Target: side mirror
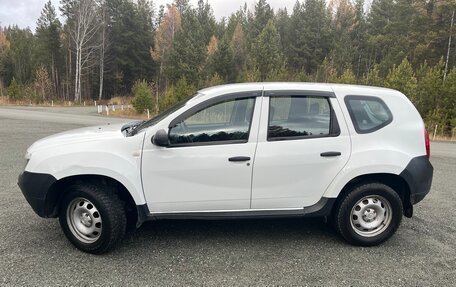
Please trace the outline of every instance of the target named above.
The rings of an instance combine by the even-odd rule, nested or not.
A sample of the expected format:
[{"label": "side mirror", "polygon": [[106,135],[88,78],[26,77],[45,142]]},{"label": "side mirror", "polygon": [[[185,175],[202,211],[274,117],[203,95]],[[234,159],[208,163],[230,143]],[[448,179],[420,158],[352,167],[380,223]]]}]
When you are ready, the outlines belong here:
[{"label": "side mirror", "polygon": [[169,146],[169,144],[168,133],[163,129],[161,129],[156,132],[156,133],[152,138],[152,142],[153,144],[161,147],[165,147]]}]

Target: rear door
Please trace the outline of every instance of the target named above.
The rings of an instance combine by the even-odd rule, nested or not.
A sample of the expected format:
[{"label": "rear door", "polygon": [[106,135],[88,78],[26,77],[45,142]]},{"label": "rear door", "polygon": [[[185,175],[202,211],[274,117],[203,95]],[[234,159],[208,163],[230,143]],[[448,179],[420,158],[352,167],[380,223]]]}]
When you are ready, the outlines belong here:
[{"label": "rear door", "polygon": [[348,161],[351,152],[349,136],[338,101],[332,93],[327,92],[265,91],[262,109],[262,115],[269,115],[262,118],[260,128],[259,140],[256,152],[253,175],[251,209],[276,209],[299,208],[312,205],[318,202],[331,182]]}]

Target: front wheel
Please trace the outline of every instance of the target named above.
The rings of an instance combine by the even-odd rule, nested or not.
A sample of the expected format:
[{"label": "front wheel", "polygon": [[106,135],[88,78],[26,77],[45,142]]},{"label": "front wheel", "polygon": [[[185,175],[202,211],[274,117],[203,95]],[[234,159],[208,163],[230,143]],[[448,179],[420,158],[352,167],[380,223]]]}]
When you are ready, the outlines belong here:
[{"label": "front wheel", "polygon": [[68,188],[66,193],[60,205],[59,214],[59,221],[63,231],[72,244],[82,251],[97,254],[104,253],[114,248],[122,239],[125,233],[127,220],[123,202],[118,198],[114,192],[95,185],[85,185],[77,184]]},{"label": "front wheel", "polygon": [[335,210],[335,224],[338,231],[349,243],[362,246],[375,246],[389,239],[396,231],[400,224],[402,218],[403,210],[402,202],[398,194],[390,187],[381,183],[368,183],[357,186],[345,196]]}]

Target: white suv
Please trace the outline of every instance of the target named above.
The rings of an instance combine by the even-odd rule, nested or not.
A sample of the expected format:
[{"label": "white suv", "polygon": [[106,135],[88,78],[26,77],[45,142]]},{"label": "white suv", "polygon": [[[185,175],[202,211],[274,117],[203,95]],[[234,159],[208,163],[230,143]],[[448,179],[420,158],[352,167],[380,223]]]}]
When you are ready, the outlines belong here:
[{"label": "white suv", "polygon": [[202,90],[192,97],[148,121],[117,125],[84,128],[62,133],[37,141],[27,150],[25,171],[19,176],[19,185],[25,197],[38,215],[44,217],[58,217],[64,233],[77,248],[90,253],[103,253],[113,248],[122,238],[128,226],[139,227],[144,221],[159,219],[197,219],[314,216],[328,217],[343,237],[352,244],[367,246],[377,245],[392,236],[399,226],[403,215],[412,217],[412,206],[423,199],[431,187],[433,168],[429,161],[429,140],[421,117],[407,97],[395,90],[360,86],[302,83],[252,83],[220,86]]}]

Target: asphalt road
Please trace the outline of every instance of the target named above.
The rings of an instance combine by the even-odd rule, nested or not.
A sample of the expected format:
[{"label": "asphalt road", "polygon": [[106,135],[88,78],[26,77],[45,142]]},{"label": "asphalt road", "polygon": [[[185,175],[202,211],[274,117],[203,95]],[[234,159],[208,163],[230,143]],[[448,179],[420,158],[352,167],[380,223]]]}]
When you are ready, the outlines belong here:
[{"label": "asphalt road", "polygon": [[381,246],[369,248],[354,247],[347,244],[329,227],[319,219],[241,220],[231,221],[161,221],[145,223],[137,232],[125,239],[121,247],[106,255],[96,256],[80,252],[67,241],[55,219],[43,219],[34,214],[16,184],[18,174],[22,171],[24,164],[23,156],[27,147],[35,140],[54,133],[91,124],[126,121],[93,116],[88,113],[78,116],[40,109],[22,110],[0,108],[0,285],[5,286],[95,286],[99,285],[170,286],[194,285],[215,286],[277,285],[284,286],[455,286],[456,278],[456,172],[456,144],[432,142],[432,162],[435,168],[434,182],[431,193],[415,208],[415,215],[412,219],[405,218],[396,235]]}]

